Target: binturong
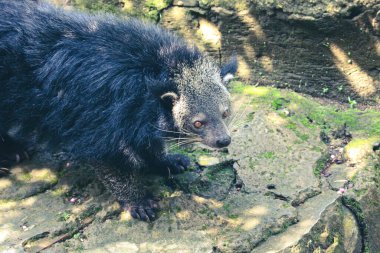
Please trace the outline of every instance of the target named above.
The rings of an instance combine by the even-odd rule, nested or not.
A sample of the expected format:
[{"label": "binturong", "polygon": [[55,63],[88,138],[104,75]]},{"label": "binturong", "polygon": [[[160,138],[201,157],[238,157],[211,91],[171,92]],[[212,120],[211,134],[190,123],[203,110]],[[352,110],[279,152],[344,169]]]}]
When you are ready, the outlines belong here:
[{"label": "binturong", "polygon": [[15,144],[43,144],[49,147],[67,150],[76,160],[92,164],[100,180],[134,218],[150,221],[156,217],[157,202],[148,198],[150,194],[141,183],[146,173],[157,172],[176,174],[186,170],[190,163],[189,158],[179,154],[169,154],[166,147],[168,138],[176,138],[185,142],[199,142],[214,148],[224,148],[232,141],[225,122],[231,112],[230,97],[225,85],[235,74],[237,67],[236,58],[221,68],[210,58],[177,36],[155,25],[132,19],[120,19],[111,15],[87,14],[74,11],[65,11],[40,1],[24,0],[14,1],[0,0],[0,137],[0,160],[20,160],[25,153],[16,151]]}]

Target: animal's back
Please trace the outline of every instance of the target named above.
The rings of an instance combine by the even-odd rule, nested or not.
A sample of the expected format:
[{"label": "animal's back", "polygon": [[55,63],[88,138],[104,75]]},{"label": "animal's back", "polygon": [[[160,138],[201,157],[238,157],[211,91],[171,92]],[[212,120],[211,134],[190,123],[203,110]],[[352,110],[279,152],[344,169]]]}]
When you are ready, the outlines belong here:
[{"label": "animal's back", "polygon": [[[74,12],[66,12],[49,5],[28,0],[16,1],[0,0],[0,13],[2,17],[0,24],[0,75],[3,91],[0,96],[0,118],[3,128],[21,125],[21,132],[35,131],[47,135],[50,142],[63,142],[72,147],[83,156],[93,157],[107,153],[117,153],[118,145],[114,144],[134,132],[148,122],[154,120],[144,104],[148,98],[146,82],[165,72],[164,68],[168,68],[180,61],[190,61],[198,56],[198,52],[193,48],[188,48],[181,39],[157,27],[133,19],[121,20],[105,15],[93,15]],[[139,112],[144,109],[146,116]]]}]

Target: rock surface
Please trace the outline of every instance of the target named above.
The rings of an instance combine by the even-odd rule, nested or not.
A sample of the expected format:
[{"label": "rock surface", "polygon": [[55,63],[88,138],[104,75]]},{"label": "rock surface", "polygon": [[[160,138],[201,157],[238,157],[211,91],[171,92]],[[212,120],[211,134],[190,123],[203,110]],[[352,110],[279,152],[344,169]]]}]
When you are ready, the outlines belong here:
[{"label": "rock surface", "polygon": [[380,32],[378,19],[380,8],[379,2],[373,1],[277,1],[267,1],[254,0],[250,1],[199,1],[200,8],[171,7],[163,11],[160,22],[164,26],[179,33],[190,40],[194,41],[217,59],[225,61],[233,54],[237,54],[239,61],[239,77],[249,81],[254,84],[267,85],[274,85],[278,87],[288,88],[318,96],[324,96],[347,102],[347,96],[376,106],[380,97],[380,73],[379,36]]},{"label": "rock surface", "polygon": [[123,15],[147,18],[177,32],[206,51],[220,61],[226,61],[232,55],[237,54],[239,62],[239,77],[254,84],[265,85],[273,85],[283,88],[288,88],[317,96],[329,97],[346,103],[349,99],[377,107],[380,100],[380,3],[376,0],[363,0],[315,1],[305,0],[297,1],[287,0],[283,1],[265,0],[182,0],[145,0],[141,1],[133,0],[49,0],[61,5],[94,11],[108,11]]}]

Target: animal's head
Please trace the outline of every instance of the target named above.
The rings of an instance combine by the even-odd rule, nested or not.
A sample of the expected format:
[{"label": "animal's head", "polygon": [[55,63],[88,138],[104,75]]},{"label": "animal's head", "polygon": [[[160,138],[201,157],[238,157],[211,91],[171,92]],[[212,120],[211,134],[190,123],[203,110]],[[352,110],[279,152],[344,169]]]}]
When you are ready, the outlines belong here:
[{"label": "animal's head", "polygon": [[161,97],[162,100],[171,102],[172,108],[172,113],[175,123],[179,130],[191,137],[195,137],[202,143],[211,147],[220,148],[229,146],[231,139],[226,122],[231,113],[230,95],[225,86],[229,80],[233,78],[237,68],[237,62],[235,58],[221,69],[214,64],[209,58],[201,58],[195,62],[193,66],[182,66],[174,78],[174,81],[177,87],[177,91],[164,93]]}]

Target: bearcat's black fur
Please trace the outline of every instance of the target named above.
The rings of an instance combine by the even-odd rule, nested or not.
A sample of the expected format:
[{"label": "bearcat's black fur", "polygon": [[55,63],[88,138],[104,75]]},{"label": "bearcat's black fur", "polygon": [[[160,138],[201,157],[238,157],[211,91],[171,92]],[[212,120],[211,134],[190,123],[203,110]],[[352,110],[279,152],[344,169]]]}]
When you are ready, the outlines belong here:
[{"label": "bearcat's black fur", "polygon": [[[197,137],[201,136],[207,145],[221,147],[230,144],[230,138],[223,120],[229,113],[229,95],[222,83],[220,74],[226,75],[236,71],[236,62],[227,65],[222,71],[215,67],[193,46],[189,46],[180,38],[156,26],[131,19],[121,20],[112,16],[83,14],[76,12],[67,12],[44,3],[30,0],[0,0],[0,138],[0,158],[9,146],[3,146],[10,134],[18,138],[45,142],[51,146],[65,147],[76,159],[95,163],[99,177],[121,202],[131,202],[128,208],[133,217],[148,220],[155,217],[150,204],[143,204],[142,200],[145,195],[135,182],[136,178],[120,171],[140,171],[144,168],[184,169],[189,163],[188,158],[180,155],[167,155],[163,136],[173,131],[181,131],[178,118],[173,118],[173,100],[178,98],[180,82],[182,92],[187,93],[176,104],[176,115],[183,118],[188,107],[195,112],[187,118],[199,115],[209,115],[209,126],[202,130],[194,129]],[[181,69],[187,79],[181,79]]]},{"label": "bearcat's black fur", "polygon": [[49,143],[62,143],[81,159],[97,159],[123,162],[126,154],[137,166],[139,162],[135,157],[135,153],[143,157],[150,152],[162,152],[162,137],[163,132],[156,128],[166,129],[172,128],[172,118],[154,93],[159,93],[175,89],[167,79],[178,64],[190,64],[201,56],[196,48],[187,46],[182,40],[168,32],[155,26],[131,19],[125,21],[121,21],[110,16],[93,16],[72,12],[65,12],[45,4],[39,4],[29,1],[16,1],[0,0],[0,78],[1,82],[0,105],[0,126],[4,132],[15,125],[23,127],[19,130],[23,136],[31,131],[41,137],[49,137]]}]

